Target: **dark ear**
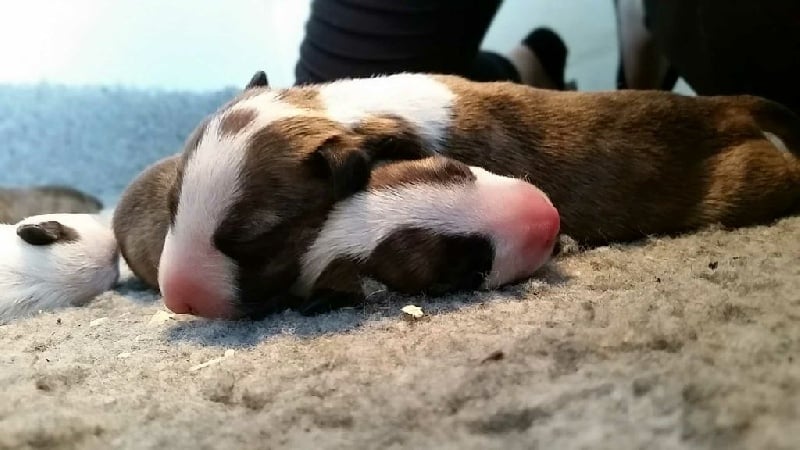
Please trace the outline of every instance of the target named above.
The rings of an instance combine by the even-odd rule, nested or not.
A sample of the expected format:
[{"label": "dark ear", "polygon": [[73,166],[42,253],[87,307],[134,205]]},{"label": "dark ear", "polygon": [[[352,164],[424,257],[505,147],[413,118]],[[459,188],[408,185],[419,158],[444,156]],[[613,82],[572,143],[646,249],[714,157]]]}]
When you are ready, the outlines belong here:
[{"label": "dark ear", "polygon": [[30,224],[20,225],[17,229],[17,235],[23,240],[29,244],[37,246],[49,245],[60,240],[76,240],[78,237],[77,232],[71,228],[67,227],[56,221],[49,221],[36,224]]},{"label": "dark ear", "polygon": [[263,71],[257,71],[251,78],[247,84],[244,90],[250,89],[256,87],[268,87],[268,79],[266,73]]},{"label": "dark ear", "polygon": [[337,136],[328,139],[312,153],[306,161],[315,176],[331,179],[334,200],[341,200],[355,193],[365,189],[370,180],[371,164],[371,159],[367,151],[357,146],[347,145],[342,138]]},{"label": "dark ear", "polygon": [[362,138],[362,147],[370,156],[374,160],[409,160],[426,158],[434,155],[432,151],[428,149],[420,135],[405,121],[399,118],[390,116],[374,117],[359,124],[353,128],[354,132]]},{"label": "dark ear", "polygon": [[331,178],[335,199],[339,200],[365,189],[370,180],[370,175],[373,165],[380,161],[420,159],[433,156],[433,152],[426,149],[419,136],[410,130],[401,129],[396,122],[387,119],[376,119],[370,121],[368,125],[360,125],[353,130],[357,136],[342,137],[335,136],[328,139],[312,153],[308,160],[316,175]]}]

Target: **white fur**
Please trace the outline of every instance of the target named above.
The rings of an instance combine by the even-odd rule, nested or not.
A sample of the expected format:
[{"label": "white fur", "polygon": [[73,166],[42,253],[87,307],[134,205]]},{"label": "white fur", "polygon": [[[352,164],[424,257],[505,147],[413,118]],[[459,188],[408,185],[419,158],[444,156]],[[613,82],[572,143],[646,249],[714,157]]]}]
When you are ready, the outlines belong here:
[{"label": "white fur", "polygon": [[314,283],[328,265],[338,257],[348,257],[361,261],[367,259],[379,243],[396,230],[406,227],[416,227],[444,234],[462,234],[479,233],[491,238],[496,250],[493,267],[484,287],[494,287],[513,279],[521,266],[530,266],[528,262],[516,261],[513,254],[518,244],[513,237],[498,233],[494,222],[503,212],[505,206],[497,200],[512,190],[521,189],[535,190],[547,199],[543,193],[531,185],[520,180],[496,175],[477,167],[470,167],[477,178],[476,183],[453,185],[432,185],[428,184],[408,185],[359,193],[336,205],[316,239],[302,259],[301,275],[294,288],[296,295],[308,296]]},{"label": "white fur", "polygon": [[433,148],[437,148],[443,140],[452,121],[452,110],[455,100],[455,94],[444,84],[427,75],[402,73],[387,76],[359,79],[340,80],[321,86],[319,93],[329,117],[349,127],[356,125],[369,116],[385,114],[400,117],[414,126],[418,134],[424,138]]},{"label": "white fur", "polygon": [[[51,310],[72,305],[79,305],[112,288],[119,276],[119,268],[117,246],[111,229],[99,222],[95,216],[82,214],[49,214],[30,217],[14,225],[0,224],[0,324],[41,311]],[[18,225],[43,222],[55,220],[76,230],[81,237],[75,242],[59,242],[43,246],[33,246],[22,240],[16,233]]]}]

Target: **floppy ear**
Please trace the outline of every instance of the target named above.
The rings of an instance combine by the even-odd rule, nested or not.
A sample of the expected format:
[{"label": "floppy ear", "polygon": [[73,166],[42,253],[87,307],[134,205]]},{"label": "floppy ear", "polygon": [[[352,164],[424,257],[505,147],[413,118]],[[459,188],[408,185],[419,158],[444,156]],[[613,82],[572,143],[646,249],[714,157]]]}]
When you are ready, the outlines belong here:
[{"label": "floppy ear", "polygon": [[322,178],[330,178],[334,200],[338,201],[364,189],[369,182],[371,169],[371,159],[368,153],[359,146],[347,145],[346,140],[338,136],[330,137],[312,153],[306,161],[315,175]]},{"label": "floppy ear", "polygon": [[268,87],[268,79],[266,73],[263,71],[257,71],[251,78],[247,84],[244,90],[250,89],[256,87]]},{"label": "floppy ear", "polygon": [[397,126],[391,120],[379,122],[373,120],[369,124],[357,126],[354,130],[355,135],[329,137],[310,156],[308,162],[317,176],[331,178],[335,200],[340,200],[366,188],[370,180],[371,170],[376,163],[383,161],[420,159],[432,156],[433,152],[426,149],[416,134]]}]

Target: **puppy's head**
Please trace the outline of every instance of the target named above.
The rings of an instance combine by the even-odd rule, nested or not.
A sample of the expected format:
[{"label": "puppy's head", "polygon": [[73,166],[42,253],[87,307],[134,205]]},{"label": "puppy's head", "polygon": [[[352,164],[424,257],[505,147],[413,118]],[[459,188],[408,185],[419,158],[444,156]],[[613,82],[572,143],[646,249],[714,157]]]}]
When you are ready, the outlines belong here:
[{"label": "puppy's head", "polygon": [[45,310],[82,303],[111,288],[119,277],[118,255],[116,243],[110,228],[104,225],[93,215],[81,214],[45,214],[27,218],[14,225],[0,225],[0,247],[4,249],[0,257],[0,320],[16,317],[40,310]]},{"label": "puppy's head", "polygon": [[333,204],[365,188],[369,180],[372,164],[388,146],[395,155],[414,154],[415,146],[396,145],[397,131],[382,127],[382,133],[351,129],[329,118],[313,102],[313,88],[297,88],[282,91],[269,89],[257,75],[241,95],[207,118],[188,139],[177,168],[176,180],[168,195],[169,225],[159,263],[158,283],[167,306],[174,311],[208,317],[235,317],[255,306],[262,309],[264,298],[276,298],[290,288],[299,274],[299,257],[311,242]]},{"label": "puppy's head", "polygon": [[301,259],[301,272],[294,292],[303,297],[314,296],[319,278],[333,267],[348,262],[359,266],[362,272],[401,292],[439,294],[463,289],[492,288],[530,276],[549,260],[555,249],[560,226],[559,214],[546,195],[534,186],[521,180],[496,175],[478,167],[470,167],[452,159],[434,157],[411,161],[394,162],[374,168],[369,188],[336,204],[309,249]]}]

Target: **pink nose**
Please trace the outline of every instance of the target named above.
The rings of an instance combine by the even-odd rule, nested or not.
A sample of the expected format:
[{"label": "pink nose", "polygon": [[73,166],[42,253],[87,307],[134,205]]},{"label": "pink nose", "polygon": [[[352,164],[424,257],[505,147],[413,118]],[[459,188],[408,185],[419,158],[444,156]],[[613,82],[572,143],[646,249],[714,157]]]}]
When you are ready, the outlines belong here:
[{"label": "pink nose", "polygon": [[532,253],[542,252],[549,256],[558,238],[560,230],[560,215],[556,208],[548,202],[537,202],[537,204],[528,210],[528,216],[523,219],[527,221],[527,237],[525,244],[526,249]]},{"label": "pink nose", "polygon": [[230,301],[223,298],[209,285],[191,277],[187,277],[183,274],[169,274],[161,284],[161,290],[166,307],[176,314],[188,314],[206,318],[233,318],[234,311]]}]

